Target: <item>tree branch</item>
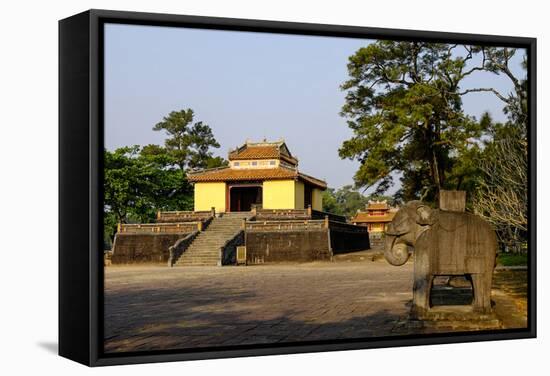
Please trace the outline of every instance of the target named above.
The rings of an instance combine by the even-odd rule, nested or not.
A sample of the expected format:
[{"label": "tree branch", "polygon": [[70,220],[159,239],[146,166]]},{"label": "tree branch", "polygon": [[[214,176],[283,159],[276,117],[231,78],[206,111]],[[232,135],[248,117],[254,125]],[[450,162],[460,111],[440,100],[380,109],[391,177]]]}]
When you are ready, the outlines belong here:
[{"label": "tree branch", "polygon": [[[481,71],[485,69],[485,64],[487,60],[486,57],[485,50],[486,49],[482,48],[482,62],[480,66],[478,66],[474,67],[467,71],[461,74],[461,78],[467,76],[476,71]],[[469,50],[469,55],[471,58],[471,50]],[[464,63],[466,60],[467,59],[464,59]]]},{"label": "tree branch", "polygon": [[462,92],[456,93],[461,96],[472,92],[492,92],[500,99],[504,102],[508,104],[512,104],[512,101],[505,97],[499,92],[496,89],[492,88],[476,88],[472,89],[468,89]]}]

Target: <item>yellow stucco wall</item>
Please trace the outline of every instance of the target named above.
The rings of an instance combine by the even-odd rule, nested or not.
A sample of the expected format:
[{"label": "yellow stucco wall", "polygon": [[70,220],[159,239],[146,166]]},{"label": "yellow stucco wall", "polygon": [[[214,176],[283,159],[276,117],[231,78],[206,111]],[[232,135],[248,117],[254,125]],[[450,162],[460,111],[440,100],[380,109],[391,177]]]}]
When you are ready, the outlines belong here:
[{"label": "yellow stucco wall", "polygon": [[216,212],[225,212],[226,192],[226,186],[225,182],[212,182],[208,183],[195,183],[194,190],[194,211],[202,211],[209,210],[213,207],[215,207]]},{"label": "yellow stucco wall", "polygon": [[[295,204],[296,197],[295,196],[295,180],[274,180],[272,181],[263,181],[263,208],[268,209],[293,209]],[[302,206],[303,204],[303,193],[302,195]]]},{"label": "yellow stucco wall", "polygon": [[[268,209],[304,209],[304,186],[303,182],[291,180],[273,180],[263,182],[263,208]],[[223,182],[212,182],[210,183],[195,183],[194,190],[194,211],[201,211],[210,210],[213,205],[217,212],[226,212],[226,184]],[[315,188],[312,191],[312,209],[322,211],[322,190]]]},{"label": "yellow stucco wall", "polygon": [[295,196],[294,209],[304,209],[304,184],[300,181],[296,181],[295,184]]},{"label": "yellow stucco wall", "polygon": [[321,211],[323,210],[322,199],[323,191],[319,189],[315,188],[312,191],[312,209]]}]

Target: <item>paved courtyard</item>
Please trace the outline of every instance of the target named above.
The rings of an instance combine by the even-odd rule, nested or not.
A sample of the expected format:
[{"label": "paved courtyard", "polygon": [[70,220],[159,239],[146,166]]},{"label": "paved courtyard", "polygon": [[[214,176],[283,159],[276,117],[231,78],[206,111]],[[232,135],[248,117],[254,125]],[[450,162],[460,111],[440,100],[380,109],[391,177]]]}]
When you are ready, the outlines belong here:
[{"label": "paved courtyard", "polygon": [[[405,326],[412,297],[412,281],[413,263],[400,267],[392,267],[382,260],[372,261],[368,258],[353,261],[343,259],[338,262],[324,262],[234,267],[185,267],[143,266],[107,267],[105,273],[105,352],[178,349],[219,346],[309,341],[332,339],[348,339],[411,333],[412,329]],[[526,326],[525,271],[513,272],[496,272],[493,296],[499,317],[505,327],[522,327]]]}]

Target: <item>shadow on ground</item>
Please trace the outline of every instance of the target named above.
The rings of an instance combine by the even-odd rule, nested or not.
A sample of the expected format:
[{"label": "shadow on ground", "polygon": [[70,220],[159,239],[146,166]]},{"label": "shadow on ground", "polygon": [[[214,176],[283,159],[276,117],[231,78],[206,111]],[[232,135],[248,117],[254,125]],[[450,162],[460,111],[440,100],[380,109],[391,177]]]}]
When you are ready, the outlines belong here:
[{"label": "shadow on ground", "polygon": [[[355,339],[421,333],[407,324],[412,294],[410,282],[392,274],[381,273],[374,281],[360,273],[358,279],[339,280],[337,285],[328,282],[333,275],[322,270],[315,281],[298,273],[287,275],[285,267],[278,269],[253,270],[244,269],[238,273],[260,273],[260,278],[251,283],[248,275],[236,280],[230,275],[220,277],[213,268],[211,278],[200,273],[185,275],[188,280],[182,282],[179,274],[165,279],[155,277],[131,280],[126,275],[110,285],[105,294],[105,308],[104,343],[106,352],[165,350],[223,346],[273,344],[345,339]],[[524,327],[526,312],[517,307],[525,295],[524,276],[517,274],[504,274],[495,272],[495,300],[501,314],[506,315],[508,327]]]},{"label": "shadow on ground", "polygon": [[355,316],[344,320],[338,320],[339,313],[349,316],[350,312],[345,306],[332,307],[327,305],[322,305],[315,309],[303,311],[283,308],[284,302],[278,303],[283,305],[259,308],[255,299],[256,295],[250,292],[237,291],[220,286],[220,288],[187,288],[183,290],[163,289],[142,289],[130,292],[107,294],[105,298],[105,352],[177,349],[234,345],[269,344],[291,342],[362,338],[392,335],[392,331],[398,321],[404,317],[385,309]]},{"label": "shadow on ground", "polygon": [[56,342],[39,342],[38,341],[37,346],[43,349],[52,354],[57,355],[58,353],[58,343]]}]

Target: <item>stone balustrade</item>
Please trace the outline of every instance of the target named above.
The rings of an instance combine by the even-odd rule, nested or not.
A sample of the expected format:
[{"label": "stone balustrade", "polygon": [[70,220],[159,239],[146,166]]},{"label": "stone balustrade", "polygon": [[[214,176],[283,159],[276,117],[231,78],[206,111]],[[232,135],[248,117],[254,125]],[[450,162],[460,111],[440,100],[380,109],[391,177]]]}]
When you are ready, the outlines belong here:
[{"label": "stone balustrade", "polygon": [[119,224],[117,231],[118,234],[131,234],[164,233],[170,234],[185,233],[190,233],[194,231],[201,231],[203,227],[203,222],[185,222],[183,223],[164,223],[142,224]]},{"label": "stone balustrade", "polygon": [[213,207],[212,210],[206,211],[161,211],[157,212],[156,223],[171,223],[192,222],[205,221],[215,216],[215,211]]}]

